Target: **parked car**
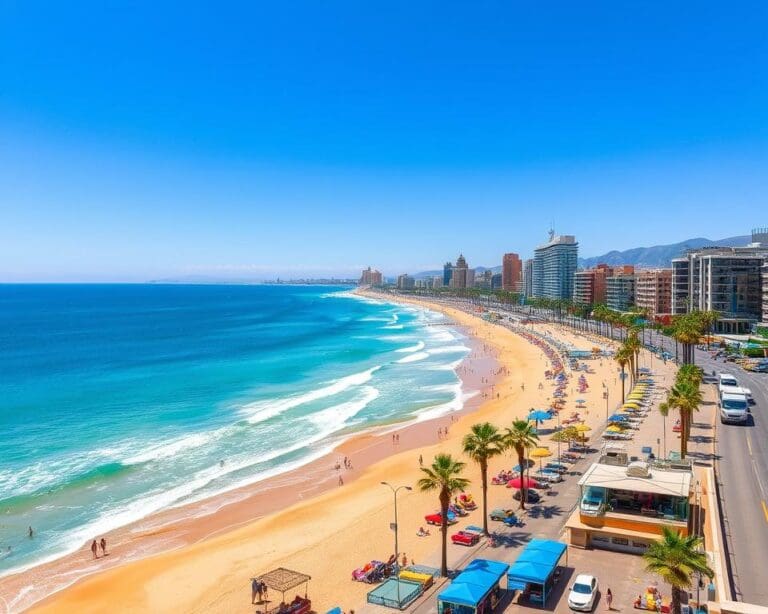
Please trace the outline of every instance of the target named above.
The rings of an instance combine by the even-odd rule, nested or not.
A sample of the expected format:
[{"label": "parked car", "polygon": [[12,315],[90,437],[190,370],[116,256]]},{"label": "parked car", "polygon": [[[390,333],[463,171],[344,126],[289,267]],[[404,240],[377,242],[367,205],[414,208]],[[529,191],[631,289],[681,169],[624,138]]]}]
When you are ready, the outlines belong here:
[{"label": "parked car", "polygon": [[[442,526],[442,516],[440,512],[438,512],[431,514],[426,515],[425,518],[426,523],[439,526]],[[447,525],[455,524],[457,521],[455,515],[449,512],[447,516]]]},{"label": "parked car", "polygon": [[576,577],[574,584],[571,586],[568,598],[568,606],[573,610],[584,611],[591,612],[595,606],[598,590],[598,582],[596,577],[586,574],[581,574]]},{"label": "parked car", "polygon": [[474,532],[459,531],[451,536],[451,541],[455,544],[470,546],[477,544],[480,538],[480,535]]},{"label": "parked car", "polygon": [[489,516],[491,520],[496,521],[502,521],[511,516],[515,516],[515,511],[512,509],[497,508],[492,510]]},{"label": "parked car", "polygon": [[[539,502],[541,498],[539,494],[535,491],[531,489],[526,489],[526,502],[528,503],[535,504]],[[517,501],[520,501],[520,491],[516,490],[512,498]]]}]

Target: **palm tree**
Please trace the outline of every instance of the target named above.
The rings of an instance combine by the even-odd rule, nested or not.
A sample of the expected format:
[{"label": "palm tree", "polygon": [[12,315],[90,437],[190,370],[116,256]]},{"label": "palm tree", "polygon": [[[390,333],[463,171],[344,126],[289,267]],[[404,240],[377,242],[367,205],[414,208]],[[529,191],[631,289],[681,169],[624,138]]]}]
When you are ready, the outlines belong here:
[{"label": "palm tree", "polygon": [[469,484],[469,480],[460,476],[466,464],[455,459],[449,454],[442,453],[436,455],[431,466],[420,469],[426,475],[417,482],[419,489],[424,492],[437,490],[439,494],[439,499],[441,511],[442,554],[441,575],[446,578],[448,574],[447,563],[447,552],[448,510],[452,496],[458,492],[463,492]]},{"label": "palm tree", "polygon": [[627,347],[622,346],[615,354],[615,359],[619,365],[621,369],[622,395],[622,404],[625,400],[625,376],[626,378],[625,369],[628,363],[629,364],[631,356],[631,352]]},{"label": "palm tree", "polygon": [[666,404],[666,410],[673,409],[677,409],[680,417],[681,435],[681,441],[680,450],[681,458],[685,458],[687,453],[687,441],[690,431],[690,424],[693,412],[698,410],[699,405],[702,401],[702,396],[698,384],[684,379],[679,379],[671,389]]},{"label": "palm tree", "polygon": [[708,566],[706,554],[698,549],[702,542],[701,537],[693,536],[682,536],[680,533],[664,526],[662,538],[651,543],[648,549],[643,555],[646,565],[646,571],[656,574],[665,582],[671,586],[671,614],[681,614],[681,594],[683,590],[691,586],[693,573],[697,573],[705,575],[711,579],[714,575],[713,570]]},{"label": "palm tree", "polygon": [[463,439],[463,452],[469,456],[472,460],[479,464],[481,473],[483,504],[483,533],[488,534],[487,490],[488,486],[487,481],[488,460],[503,453],[505,446],[504,437],[497,427],[485,421],[485,423],[472,425],[471,430]]},{"label": "palm tree", "polygon": [[506,429],[505,440],[506,447],[515,450],[518,460],[518,465],[520,468],[520,497],[521,509],[525,509],[526,493],[524,474],[525,464],[525,454],[526,450],[533,448],[537,445],[539,438],[532,425],[526,420],[519,419],[512,422],[512,427]]}]

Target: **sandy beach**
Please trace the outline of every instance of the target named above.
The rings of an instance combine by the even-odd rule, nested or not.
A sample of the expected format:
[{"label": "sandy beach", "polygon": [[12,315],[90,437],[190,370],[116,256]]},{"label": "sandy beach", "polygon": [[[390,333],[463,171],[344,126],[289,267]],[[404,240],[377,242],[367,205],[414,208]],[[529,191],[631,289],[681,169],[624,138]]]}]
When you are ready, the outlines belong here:
[{"label": "sandy beach", "polygon": [[[467,387],[473,378],[480,393],[456,416],[399,428],[400,445],[392,445],[392,432],[357,436],[335,451],[336,457],[350,456],[354,469],[337,473],[332,466],[335,458],[325,458],[303,469],[305,480],[298,486],[286,476],[261,486],[258,493],[238,493],[241,499],[205,516],[182,519],[168,525],[155,518],[162,531],[127,532],[126,544],[152,543],[139,560],[130,561],[117,536],[113,541],[114,556],[107,569],[94,567],[90,576],[34,605],[34,611],[67,612],[98,612],[117,606],[121,611],[192,612],[254,612],[257,607],[250,604],[249,578],[282,565],[313,576],[308,589],[315,610],[321,612],[338,605],[347,610],[360,607],[370,586],[350,581],[350,571],[372,559],[386,559],[392,552],[392,494],[379,482],[414,485],[420,476],[418,459],[421,454],[427,464],[438,451],[460,455],[461,439],[473,423],[489,420],[503,427],[533,407],[545,407],[552,387],[537,388],[549,363],[541,350],[510,330],[448,306],[410,301],[445,313],[453,323],[475,339],[472,353],[459,369]],[[436,494],[412,491],[400,494],[400,550],[419,563],[433,563],[439,550],[439,535],[419,539],[415,534],[425,514],[438,508]],[[595,429],[604,417],[603,383],[608,389],[612,407],[619,401],[620,385],[612,360],[592,361],[594,373],[587,376],[591,388],[583,395],[569,394],[565,414],[574,409],[573,400],[577,395],[587,400],[582,415]],[[594,344],[590,339],[546,325],[536,327],[586,350]],[[90,563],[84,551],[69,557],[72,578],[80,577]],[[503,488],[489,490],[489,505],[509,504],[512,492]],[[19,576],[0,580],[0,591],[7,599],[25,578]],[[473,483],[472,492],[479,497],[479,474],[477,466],[468,463],[466,473]],[[508,456],[492,461],[491,474],[514,464]],[[449,427],[449,436],[437,438],[437,428]],[[468,519],[479,524],[481,512],[474,512]],[[30,571],[45,579],[45,568]]]}]

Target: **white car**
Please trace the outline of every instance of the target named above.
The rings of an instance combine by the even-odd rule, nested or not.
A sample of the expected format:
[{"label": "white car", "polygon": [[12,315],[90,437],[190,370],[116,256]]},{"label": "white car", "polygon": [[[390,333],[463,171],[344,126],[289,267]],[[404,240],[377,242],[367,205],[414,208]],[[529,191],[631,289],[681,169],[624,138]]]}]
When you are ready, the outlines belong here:
[{"label": "white car", "polygon": [[585,611],[592,611],[595,606],[598,590],[598,582],[596,577],[586,574],[581,574],[576,577],[574,584],[571,587],[568,597],[568,605],[572,610]]}]

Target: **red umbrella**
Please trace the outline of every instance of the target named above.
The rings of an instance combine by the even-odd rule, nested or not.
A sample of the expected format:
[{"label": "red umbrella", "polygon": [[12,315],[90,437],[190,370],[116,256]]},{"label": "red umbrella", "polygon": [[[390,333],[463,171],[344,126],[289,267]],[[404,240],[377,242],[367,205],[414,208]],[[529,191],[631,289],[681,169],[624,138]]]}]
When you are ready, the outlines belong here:
[{"label": "red umbrella", "polygon": [[512,479],[507,483],[507,487],[520,489],[523,483],[525,488],[537,488],[541,485],[535,480],[527,477],[523,478],[524,482],[521,483],[521,478],[517,477]]}]

